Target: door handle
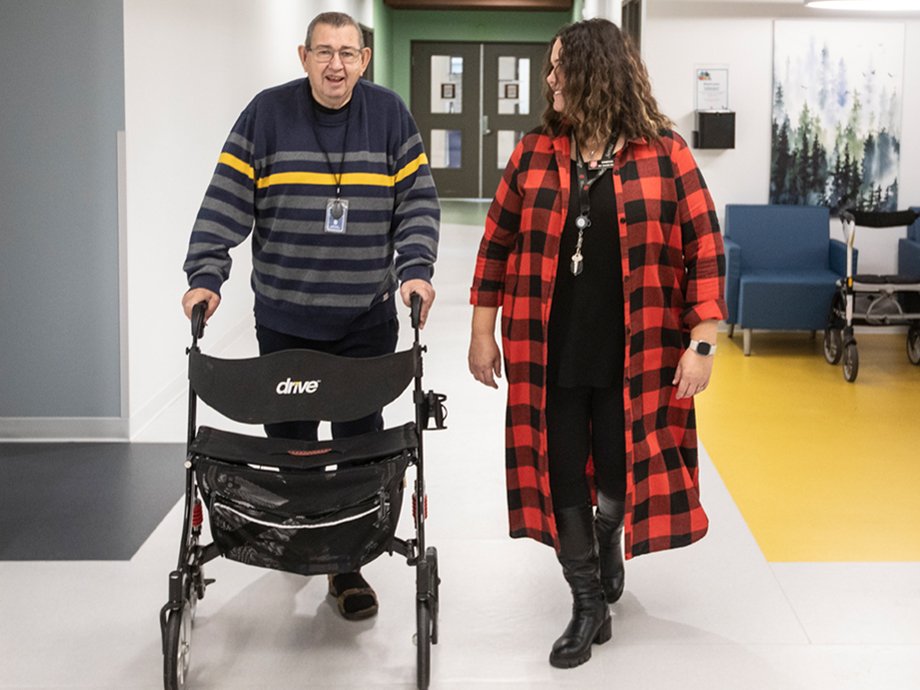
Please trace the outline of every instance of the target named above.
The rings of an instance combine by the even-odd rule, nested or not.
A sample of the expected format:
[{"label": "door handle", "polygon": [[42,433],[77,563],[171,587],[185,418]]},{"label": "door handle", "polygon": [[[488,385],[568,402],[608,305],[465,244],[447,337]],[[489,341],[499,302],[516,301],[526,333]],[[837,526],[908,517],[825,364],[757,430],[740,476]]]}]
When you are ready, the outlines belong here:
[{"label": "door handle", "polygon": [[485,114],[482,118],[482,124],[481,126],[483,137],[492,133],[491,129],[489,129],[489,116]]}]

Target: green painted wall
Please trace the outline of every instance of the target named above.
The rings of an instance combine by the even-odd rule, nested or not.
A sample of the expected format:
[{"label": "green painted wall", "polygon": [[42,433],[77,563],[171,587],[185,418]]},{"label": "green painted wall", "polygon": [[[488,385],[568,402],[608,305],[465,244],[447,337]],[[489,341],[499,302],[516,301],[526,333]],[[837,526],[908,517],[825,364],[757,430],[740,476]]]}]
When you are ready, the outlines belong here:
[{"label": "green painted wall", "polygon": [[392,53],[391,12],[385,5],[383,0],[373,0],[374,28],[374,82],[388,88],[392,88],[390,81],[392,61],[390,57]]},{"label": "green painted wall", "polygon": [[[384,6],[382,0],[375,0],[375,45],[383,46],[378,36],[378,28],[383,18],[389,38],[386,73],[387,81],[375,77],[377,82],[396,91],[406,103],[410,103],[410,86],[411,42],[415,40],[436,41],[531,42],[549,42],[558,30],[576,16],[580,18],[584,0],[576,0],[572,12],[441,11],[403,10],[390,10]],[[385,71],[378,62],[374,70]],[[377,49],[378,57],[384,51]]]}]

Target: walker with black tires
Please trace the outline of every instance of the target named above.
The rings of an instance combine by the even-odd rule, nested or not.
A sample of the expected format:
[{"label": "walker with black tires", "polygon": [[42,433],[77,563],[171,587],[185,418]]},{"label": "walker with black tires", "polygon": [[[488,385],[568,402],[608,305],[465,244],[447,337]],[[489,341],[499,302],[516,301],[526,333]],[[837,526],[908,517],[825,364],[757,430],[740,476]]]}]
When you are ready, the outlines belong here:
[{"label": "walker with black tires", "polygon": [[920,218],[920,211],[912,209],[907,211],[879,213],[845,210],[840,213],[847,246],[847,277],[837,281],[837,291],[833,298],[825,329],[824,340],[824,353],[827,363],[834,365],[841,362],[845,380],[852,383],[856,380],[859,368],[858,346],[854,333],[854,325],[877,326],[907,325],[907,356],[912,365],[920,365],[920,275],[882,275],[854,274],[853,253],[856,226],[878,228],[908,226]]},{"label": "walker with black tires", "polygon": [[[431,645],[438,643],[438,551],[425,543],[426,496],[423,457],[423,430],[445,428],[445,395],[422,390],[422,354],[427,348],[419,344],[420,297],[412,295],[413,346],[405,351],[367,359],[345,358],[307,350],[289,350],[251,359],[229,360],[202,355],[198,345],[204,329],[205,302],[195,306],[192,316],[192,343],[189,349],[189,405],[184,516],[177,568],[169,575],[169,600],[160,612],[165,690],[185,690],[187,686],[195,609],[213,580],[204,578],[203,565],[220,556],[249,565],[311,576],[354,571],[385,553],[399,553],[416,572],[416,603],[417,687],[426,690],[430,681]],[[364,417],[397,399],[413,380],[415,419],[401,426],[349,438],[312,442],[251,436],[195,425],[198,400],[234,421],[255,425],[300,420],[347,421]],[[408,467],[414,467],[413,513],[415,536],[407,540],[395,537]],[[213,543],[200,545],[205,510]]]}]

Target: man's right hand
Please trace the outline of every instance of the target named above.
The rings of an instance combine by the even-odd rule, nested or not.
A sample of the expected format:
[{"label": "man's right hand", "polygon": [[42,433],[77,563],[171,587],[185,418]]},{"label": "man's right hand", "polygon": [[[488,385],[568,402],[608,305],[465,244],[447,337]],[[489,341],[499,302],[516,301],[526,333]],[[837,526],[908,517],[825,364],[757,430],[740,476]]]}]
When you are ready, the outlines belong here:
[{"label": "man's right hand", "polygon": [[196,288],[190,290],[185,293],[182,299],[182,305],[186,316],[191,319],[192,310],[195,305],[203,301],[208,304],[205,314],[205,323],[209,318],[215,312],[221,300],[220,296],[210,290],[203,288]]}]

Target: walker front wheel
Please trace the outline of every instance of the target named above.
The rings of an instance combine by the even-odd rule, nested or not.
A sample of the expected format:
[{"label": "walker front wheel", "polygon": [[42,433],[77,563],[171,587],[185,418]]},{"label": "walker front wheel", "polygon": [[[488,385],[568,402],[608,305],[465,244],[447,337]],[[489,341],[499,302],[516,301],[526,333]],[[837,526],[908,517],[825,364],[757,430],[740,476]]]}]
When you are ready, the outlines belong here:
[{"label": "walker front wheel", "polygon": [[834,328],[825,328],[823,347],[825,359],[830,365],[836,365],[840,360],[843,353],[841,330]]},{"label": "walker front wheel", "polygon": [[166,636],[164,654],[164,684],[165,690],[185,690],[188,671],[190,663],[190,657],[192,618],[192,607],[190,601],[185,601],[181,609],[171,611],[167,621]]},{"label": "walker front wheel", "polygon": [[856,380],[858,372],[859,362],[857,346],[854,341],[846,345],[843,355],[843,371],[846,382],[852,382]]},{"label": "walker front wheel", "polygon": [[417,631],[416,635],[417,653],[417,686],[419,690],[427,690],[430,682],[431,624],[431,613],[428,600],[417,600]]},{"label": "walker front wheel", "polygon": [[914,365],[920,365],[920,326],[914,325],[909,328],[907,336],[907,353],[909,361]]}]

